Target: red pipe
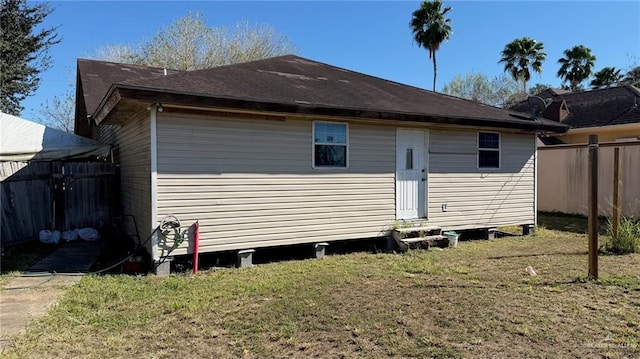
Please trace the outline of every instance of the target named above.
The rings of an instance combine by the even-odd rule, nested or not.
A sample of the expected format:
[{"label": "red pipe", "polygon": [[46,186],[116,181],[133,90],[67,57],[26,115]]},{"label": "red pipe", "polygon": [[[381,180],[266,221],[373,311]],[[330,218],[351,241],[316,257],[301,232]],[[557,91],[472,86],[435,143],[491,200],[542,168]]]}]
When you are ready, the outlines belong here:
[{"label": "red pipe", "polygon": [[194,225],[194,236],[193,257],[193,274],[197,274],[198,270],[199,250],[199,224],[197,220]]}]

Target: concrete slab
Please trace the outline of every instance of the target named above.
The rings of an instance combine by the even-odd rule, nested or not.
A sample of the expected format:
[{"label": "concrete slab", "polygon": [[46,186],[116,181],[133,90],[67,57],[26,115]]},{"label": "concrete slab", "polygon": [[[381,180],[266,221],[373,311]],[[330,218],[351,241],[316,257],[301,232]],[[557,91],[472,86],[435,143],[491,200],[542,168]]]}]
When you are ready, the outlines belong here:
[{"label": "concrete slab", "polygon": [[326,246],[327,248],[329,244],[325,242],[320,242],[322,243],[316,243],[313,245],[315,258],[319,259],[324,257],[325,256]]},{"label": "concrete slab", "polygon": [[253,255],[256,251],[253,249],[244,249],[246,250],[241,250],[237,252],[237,254],[236,267],[241,268],[248,267],[252,267],[253,265]]},{"label": "concrete slab", "polygon": [[66,244],[28,269],[29,272],[45,272],[68,273],[88,273],[98,257],[108,246],[108,241],[104,240],[92,242],[77,240]]}]

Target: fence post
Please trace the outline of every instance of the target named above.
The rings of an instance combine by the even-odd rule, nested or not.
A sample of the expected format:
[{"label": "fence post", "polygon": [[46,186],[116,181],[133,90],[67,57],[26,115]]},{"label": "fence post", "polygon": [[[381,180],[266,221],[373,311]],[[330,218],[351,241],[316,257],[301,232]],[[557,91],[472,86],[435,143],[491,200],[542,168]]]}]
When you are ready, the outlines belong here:
[{"label": "fence post", "polygon": [[621,217],[621,210],[620,206],[621,200],[621,193],[620,189],[621,185],[621,168],[620,147],[614,147],[614,153],[613,194],[612,229],[612,234],[613,240],[617,240],[619,235],[619,228]]},{"label": "fence post", "polygon": [[589,170],[588,179],[588,223],[589,243],[588,247],[589,255],[589,264],[588,275],[590,279],[598,280],[598,152],[599,148],[597,135],[589,135],[589,149],[588,166]]}]

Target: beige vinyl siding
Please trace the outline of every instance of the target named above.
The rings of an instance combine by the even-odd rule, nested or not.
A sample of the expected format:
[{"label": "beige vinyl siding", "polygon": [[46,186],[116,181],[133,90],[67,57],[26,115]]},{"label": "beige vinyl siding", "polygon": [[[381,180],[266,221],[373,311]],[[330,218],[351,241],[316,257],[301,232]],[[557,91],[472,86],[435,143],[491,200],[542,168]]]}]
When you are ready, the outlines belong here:
[{"label": "beige vinyl siding", "polygon": [[[185,227],[199,219],[201,231],[200,250],[204,252],[382,236],[394,219],[395,128],[349,123],[349,167],[338,169],[312,169],[312,121],[292,120],[285,121],[228,119],[160,114],[157,121],[158,173],[158,220],[171,213],[177,216]],[[173,254],[183,254],[191,251],[189,243],[185,243]],[[160,244],[160,250],[166,251],[173,243]]]},{"label": "beige vinyl siding", "polygon": [[[122,210],[124,215],[134,215],[141,241],[145,241],[150,234],[153,225],[151,215],[151,181],[150,140],[150,121],[147,113],[125,120],[121,126],[102,123],[98,126],[97,137],[101,142],[116,145],[118,161],[120,165],[120,179]],[[135,233],[132,223],[127,222],[127,232],[131,234]],[[151,253],[151,240],[147,244],[147,250]]]},{"label": "beige vinyl siding", "polygon": [[[528,134],[501,133],[500,169],[477,169],[477,141],[478,131],[455,131],[431,130],[429,138],[428,211],[429,222],[447,229],[459,229],[482,228],[514,224],[533,224],[535,220],[535,157],[534,153],[535,135]],[[447,205],[446,213],[442,208],[443,203]]]}]

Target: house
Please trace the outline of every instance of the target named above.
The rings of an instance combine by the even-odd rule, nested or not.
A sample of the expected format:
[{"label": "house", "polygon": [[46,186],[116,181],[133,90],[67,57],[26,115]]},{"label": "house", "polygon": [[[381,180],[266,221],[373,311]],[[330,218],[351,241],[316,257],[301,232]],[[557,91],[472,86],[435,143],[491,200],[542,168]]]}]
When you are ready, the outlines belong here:
[{"label": "house", "polygon": [[[613,216],[614,195],[613,182],[615,148],[619,147],[619,155],[622,168],[620,195],[620,207],[622,215],[636,218],[640,217],[640,187],[636,186],[637,174],[640,170],[640,89],[631,85],[624,85],[615,87],[575,92],[553,89],[548,89],[537,95],[551,102],[542,114],[546,118],[571,126],[566,134],[548,134],[540,137],[541,142],[538,159],[539,177],[538,206],[540,210],[584,215],[588,213],[587,192],[588,144],[590,135],[598,135],[599,147],[599,168],[598,213],[602,216]],[[526,112],[528,106],[525,100],[511,109]]]},{"label": "house", "polygon": [[[268,59],[189,72],[176,72],[89,60],[78,59],[76,131],[117,147],[120,166],[123,210],[136,216],[142,239],[150,235],[164,215],[175,214],[183,223],[200,222],[200,252],[208,252],[386,236],[393,221],[428,219],[429,223],[448,229],[488,228],[503,225],[530,225],[536,223],[536,132],[564,133],[568,127],[550,120],[533,120],[518,113],[393,82],[292,55]],[[153,236],[148,249],[156,262],[165,256],[171,244]],[[188,254],[192,249],[184,244],[172,254]]]},{"label": "house", "polygon": [[[619,141],[640,141],[640,89],[631,85],[621,86],[574,92],[557,89],[548,89],[542,92],[538,96],[552,103],[542,112],[543,117],[571,126],[566,134],[559,135],[551,134],[540,139],[547,145],[588,143],[589,135],[598,135],[600,142]],[[525,101],[514,106],[512,110],[524,112],[530,111]]]}]

